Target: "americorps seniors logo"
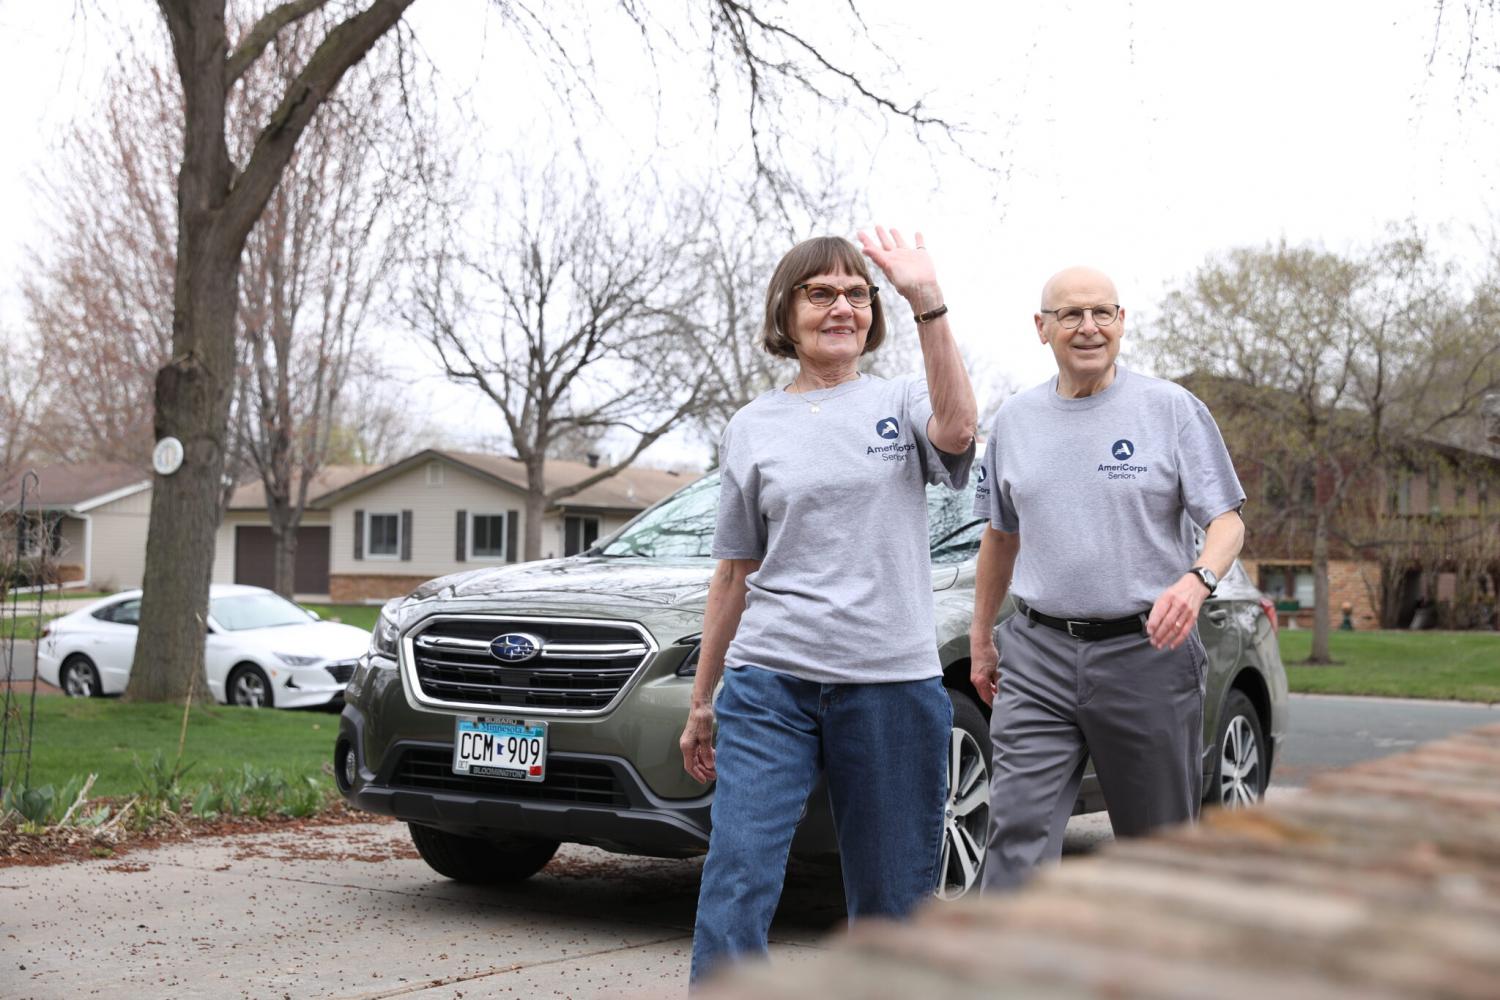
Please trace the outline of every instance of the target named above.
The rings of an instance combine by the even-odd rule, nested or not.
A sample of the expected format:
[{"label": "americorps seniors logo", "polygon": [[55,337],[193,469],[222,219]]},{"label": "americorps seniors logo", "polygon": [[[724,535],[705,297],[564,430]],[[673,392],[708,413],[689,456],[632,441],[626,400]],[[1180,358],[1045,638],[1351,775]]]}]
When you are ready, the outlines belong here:
[{"label": "americorps seniors logo", "polygon": [[877,422],[876,427],[876,433],[882,438],[888,440],[894,440],[898,438],[900,434],[900,425],[898,420],[893,417],[887,417]]},{"label": "americorps seniors logo", "polygon": [[1149,472],[1148,466],[1136,464],[1131,461],[1136,456],[1137,450],[1133,442],[1128,439],[1118,439],[1110,447],[1110,455],[1114,461],[1108,464],[1100,463],[1097,468],[1098,472],[1105,473],[1109,480],[1134,480]]},{"label": "americorps seniors logo", "polygon": [[507,663],[519,663],[532,659],[541,652],[543,642],[538,636],[522,633],[508,633],[495,637],[490,644],[490,652],[494,658]]}]

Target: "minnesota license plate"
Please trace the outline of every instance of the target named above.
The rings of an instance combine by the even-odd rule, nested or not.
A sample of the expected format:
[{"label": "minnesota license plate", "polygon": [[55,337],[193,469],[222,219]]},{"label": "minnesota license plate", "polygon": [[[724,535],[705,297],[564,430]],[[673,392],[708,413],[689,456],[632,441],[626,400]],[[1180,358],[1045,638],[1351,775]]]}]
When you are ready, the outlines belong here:
[{"label": "minnesota license plate", "polygon": [[458,717],[456,721],[452,769],[454,773],[515,780],[542,781],[545,776],[547,723],[485,717]]}]

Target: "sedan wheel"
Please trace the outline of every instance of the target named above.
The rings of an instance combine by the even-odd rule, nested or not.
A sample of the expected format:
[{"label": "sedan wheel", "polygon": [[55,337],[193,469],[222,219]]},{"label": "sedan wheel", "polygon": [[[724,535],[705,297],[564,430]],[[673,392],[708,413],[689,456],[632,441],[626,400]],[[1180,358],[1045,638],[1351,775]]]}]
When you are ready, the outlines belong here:
[{"label": "sedan wheel", "polygon": [[1226,808],[1243,808],[1257,803],[1265,792],[1266,779],[1262,726],[1254,706],[1241,691],[1232,691],[1223,709],[1224,717],[1221,723],[1216,772],[1209,802]]},{"label": "sedan wheel", "polygon": [[63,690],[69,697],[97,697],[102,695],[102,689],[96,669],[86,657],[76,656],[70,658],[61,666],[60,681]]},{"label": "sedan wheel", "polygon": [[988,725],[982,714],[968,696],[949,690],[955,713],[950,738],[948,769],[949,794],[945,805],[943,843],[939,866],[940,880],[934,895],[943,900],[958,899],[978,887],[983,867],[989,824],[990,740]]},{"label": "sedan wheel", "polygon": [[273,701],[269,682],[266,676],[259,668],[252,665],[245,665],[236,670],[229,684],[229,700],[232,705],[254,708],[272,707]]}]

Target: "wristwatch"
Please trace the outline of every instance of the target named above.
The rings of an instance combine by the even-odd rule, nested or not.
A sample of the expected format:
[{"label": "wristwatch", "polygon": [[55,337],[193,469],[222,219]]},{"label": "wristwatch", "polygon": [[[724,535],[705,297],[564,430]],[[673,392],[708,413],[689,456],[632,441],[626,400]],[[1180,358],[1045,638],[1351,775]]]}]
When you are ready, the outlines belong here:
[{"label": "wristwatch", "polygon": [[1211,596],[1215,593],[1219,580],[1217,576],[1211,569],[1201,566],[1194,566],[1188,571],[1197,577],[1207,587],[1209,596]]}]

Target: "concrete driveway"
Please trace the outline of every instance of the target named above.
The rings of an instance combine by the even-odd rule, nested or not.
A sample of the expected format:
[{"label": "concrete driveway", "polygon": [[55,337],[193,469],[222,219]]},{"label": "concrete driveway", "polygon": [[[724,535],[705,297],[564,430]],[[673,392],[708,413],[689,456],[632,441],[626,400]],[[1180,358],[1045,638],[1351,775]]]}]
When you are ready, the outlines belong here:
[{"label": "concrete driveway", "polygon": [[[263,997],[419,998],[651,996],[684,992],[700,862],[621,858],[590,849],[566,848],[544,873],[515,888],[471,888],[437,877],[415,856],[402,824],[375,822],[171,845],[107,860],[34,868],[0,868],[0,925],[5,936],[0,969],[0,995],[10,998],[141,997]],[[797,872],[775,932],[778,957],[792,962],[842,917],[836,875],[817,869]]]},{"label": "concrete driveway", "polygon": [[[448,1000],[500,997],[653,997],[685,995],[701,860],[671,861],[618,856],[567,845],[543,872],[515,888],[482,888],[459,885],[435,875],[415,856],[403,824],[378,821],[174,844],[95,861],[0,869],[0,995],[9,998],[144,997],[203,998],[410,998]],[[816,952],[820,939],[843,926],[843,903],[836,870],[795,864],[771,935],[776,962],[795,962]],[[1110,836],[1105,816],[1075,818],[1067,840],[1069,853],[1085,853]]]}]

